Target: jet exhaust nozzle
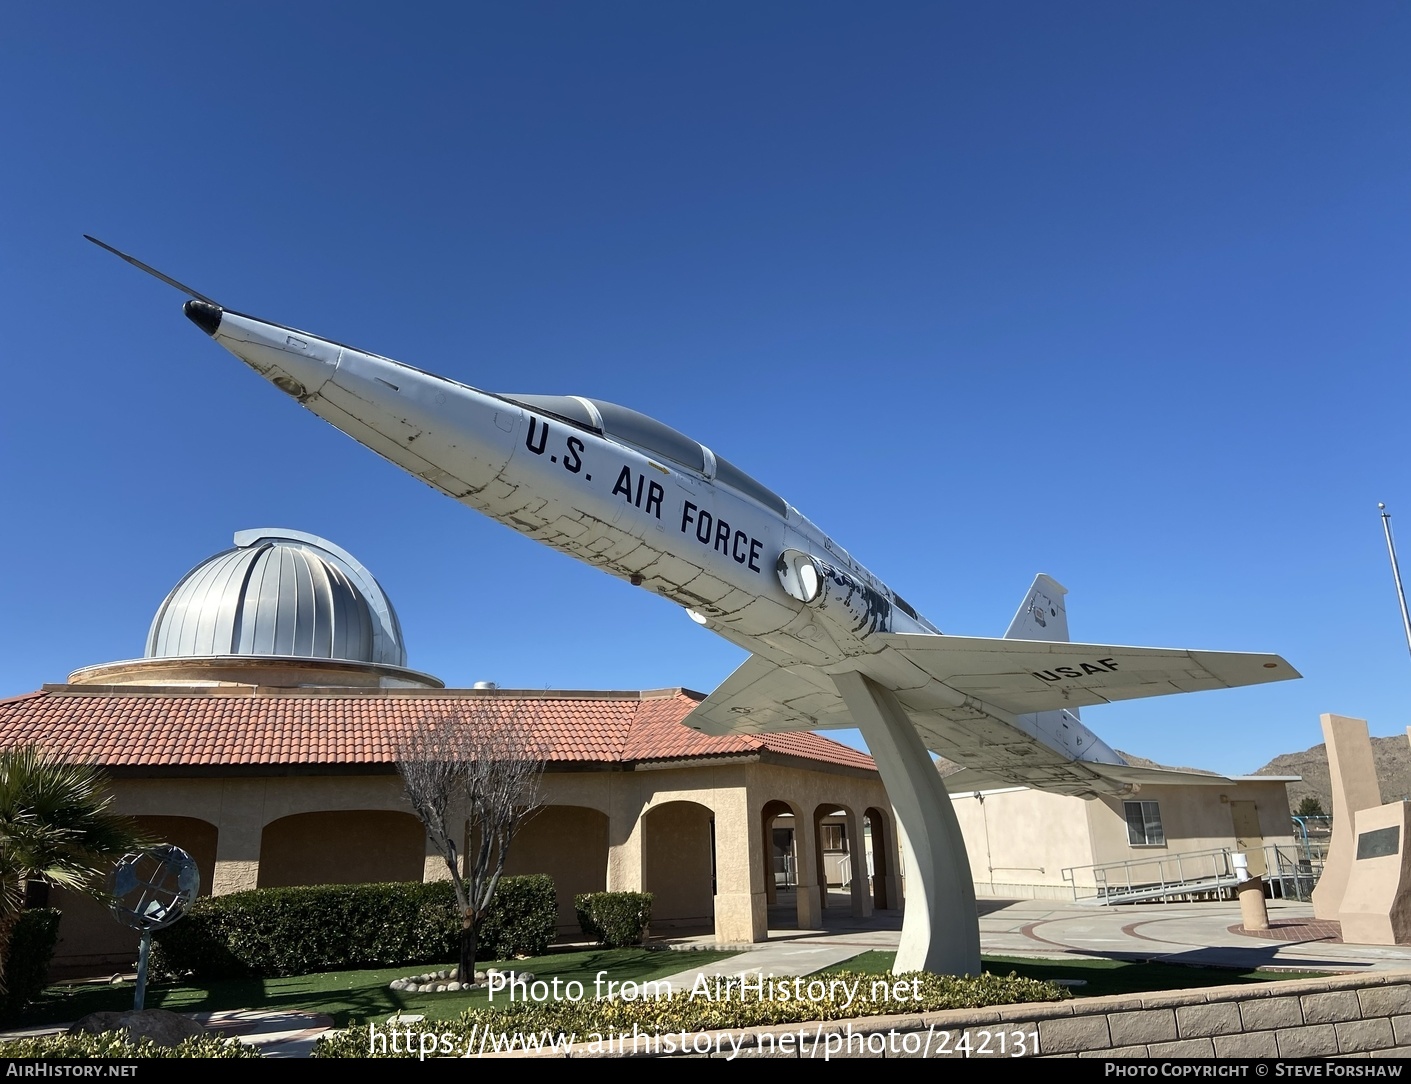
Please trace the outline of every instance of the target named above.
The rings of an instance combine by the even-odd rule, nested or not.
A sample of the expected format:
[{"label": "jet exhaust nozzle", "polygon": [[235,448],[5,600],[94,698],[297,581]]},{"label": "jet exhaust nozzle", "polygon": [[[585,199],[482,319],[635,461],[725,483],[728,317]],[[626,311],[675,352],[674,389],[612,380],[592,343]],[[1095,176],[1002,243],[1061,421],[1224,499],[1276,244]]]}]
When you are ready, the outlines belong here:
[{"label": "jet exhaust nozzle", "polygon": [[184,303],[183,310],[187,317],[210,336],[214,336],[220,326],[223,315],[223,311],[220,306],[201,300],[192,299]]}]

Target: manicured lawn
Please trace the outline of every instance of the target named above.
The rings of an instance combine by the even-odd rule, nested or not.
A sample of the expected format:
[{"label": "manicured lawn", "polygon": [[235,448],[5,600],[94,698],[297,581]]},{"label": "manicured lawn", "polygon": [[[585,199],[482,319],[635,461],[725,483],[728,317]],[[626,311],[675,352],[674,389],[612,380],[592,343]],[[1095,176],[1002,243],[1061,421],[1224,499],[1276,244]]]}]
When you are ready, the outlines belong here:
[{"label": "manicured lawn", "polygon": [[[1102,959],[1066,959],[1058,960],[984,955],[981,960],[985,970],[998,975],[1017,974],[1021,977],[1049,981],[1064,979],[1084,979],[1085,985],[1068,987],[1076,997],[1088,997],[1318,977],[1326,973],[1278,971],[1251,971]],[[893,952],[872,951],[854,957],[824,971],[858,971],[881,974],[889,972],[895,957]]]},{"label": "manicured lawn", "polygon": [[[149,984],[144,1007],[193,1012],[255,1008],[326,1013],[341,1027],[356,1021],[382,1020],[396,1011],[447,1020],[469,1008],[492,1004],[485,991],[417,995],[389,989],[391,980],[433,970],[426,966],[326,973],[282,978],[221,980],[202,985]],[[477,967],[496,966],[534,973],[537,979],[581,982],[590,998],[598,971],[607,971],[605,981],[648,981],[731,957],[730,952],[669,952],[636,948],[586,950],[515,961],[478,963]],[[22,1018],[20,1025],[68,1023],[92,1012],[130,1010],[134,991],[131,983],[52,987]],[[502,992],[492,1001],[495,1006],[504,1005],[507,994]]]}]

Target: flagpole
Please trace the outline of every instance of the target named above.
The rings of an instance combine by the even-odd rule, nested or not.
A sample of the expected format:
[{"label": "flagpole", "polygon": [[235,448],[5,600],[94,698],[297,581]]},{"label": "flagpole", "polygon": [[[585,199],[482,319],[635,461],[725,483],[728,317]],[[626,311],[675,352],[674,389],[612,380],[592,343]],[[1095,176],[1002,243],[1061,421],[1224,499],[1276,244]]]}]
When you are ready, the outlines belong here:
[{"label": "flagpole", "polygon": [[1409,650],[1411,650],[1411,615],[1408,611],[1406,597],[1400,573],[1390,525],[1390,513],[1386,511],[1385,503],[1379,503],[1378,507],[1380,511],[1396,588]]}]

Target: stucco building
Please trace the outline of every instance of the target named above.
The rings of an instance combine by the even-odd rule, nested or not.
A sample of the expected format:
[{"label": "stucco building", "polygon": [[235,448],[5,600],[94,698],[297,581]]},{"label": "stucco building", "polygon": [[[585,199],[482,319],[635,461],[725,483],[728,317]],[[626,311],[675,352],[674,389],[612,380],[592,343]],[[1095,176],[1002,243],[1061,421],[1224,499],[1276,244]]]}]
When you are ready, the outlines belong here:
[{"label": "stucco building", "polygon": [[1089,899],[1128,886],[1155,886],[1165,882],[1198,882],[1231,874],[1227,851],[1249,853],[1251,873],[1268,875],[1276,890],[1311,888],[1306,872],[1301,872],[1288,806],[1285,778],[1245,776],[1217,785],[1174,784],[1145,786],[1130,796],[1086,799],[1018,788],[968,794],[954,793],[952,798],[966,843],[977,894],[1026,898]]},{"label": "stucco building", "polygon": [[[155,836],[189,850],[202,868],[202,891],[220,893],[256,887],[435,878],[446,874],[404,798],[394,763],[404,734],[455,715],[480,714],[525,734],[547,756],[542,808],[514,842],[508,872],[552,874],[558,888],[561,929],[574,931],[573,895],[600,889],[654,892],[654,927],[713,927],[721,942],[749,942],[767,937],[767,909],[781,883],[796,886],[796,921],[816,927],[829,883],[848,886],[853,913],[899,904],[897,844],[884,791],[870,757],[815,734],[709,737],[680,725],[702,696],[684,689],[618,692],[515,692],[491,688],[445,689],[437,678],[409,669],[396,612],[375,579],[349,553],[300,531],[242,531],[234,548],[204,561],[184,577],[158,609],[141,659],[84,667],[62,684],[0,702],[0,745],[36,742],[105,768],[112,780],[119,811],[133,816]],[[75,966],[131,958],[136,937],[87,902],[63,899],[60,960]]]}]

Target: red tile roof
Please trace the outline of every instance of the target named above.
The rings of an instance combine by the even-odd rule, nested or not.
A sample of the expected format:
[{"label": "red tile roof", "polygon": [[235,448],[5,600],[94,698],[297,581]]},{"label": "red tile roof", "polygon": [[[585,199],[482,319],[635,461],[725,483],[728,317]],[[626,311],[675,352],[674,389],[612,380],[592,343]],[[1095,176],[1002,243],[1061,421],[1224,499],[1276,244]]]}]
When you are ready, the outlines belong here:
[{"label": "red tile roof", "polygon": [[874,761],[865,754],[813,733],[707,736],[681,725],[702,697],[681,689],[639,693],[484,693],[465,690],[309,690],[232,687],[160,690],[59,686],[0,701],[0,747],[35,742],[81,760],[112,767],[392,765],[401,737],[416,725],[468,711],[493,711],[547,749],[550,763],[622,763],[767,754],[874,772]]}]

